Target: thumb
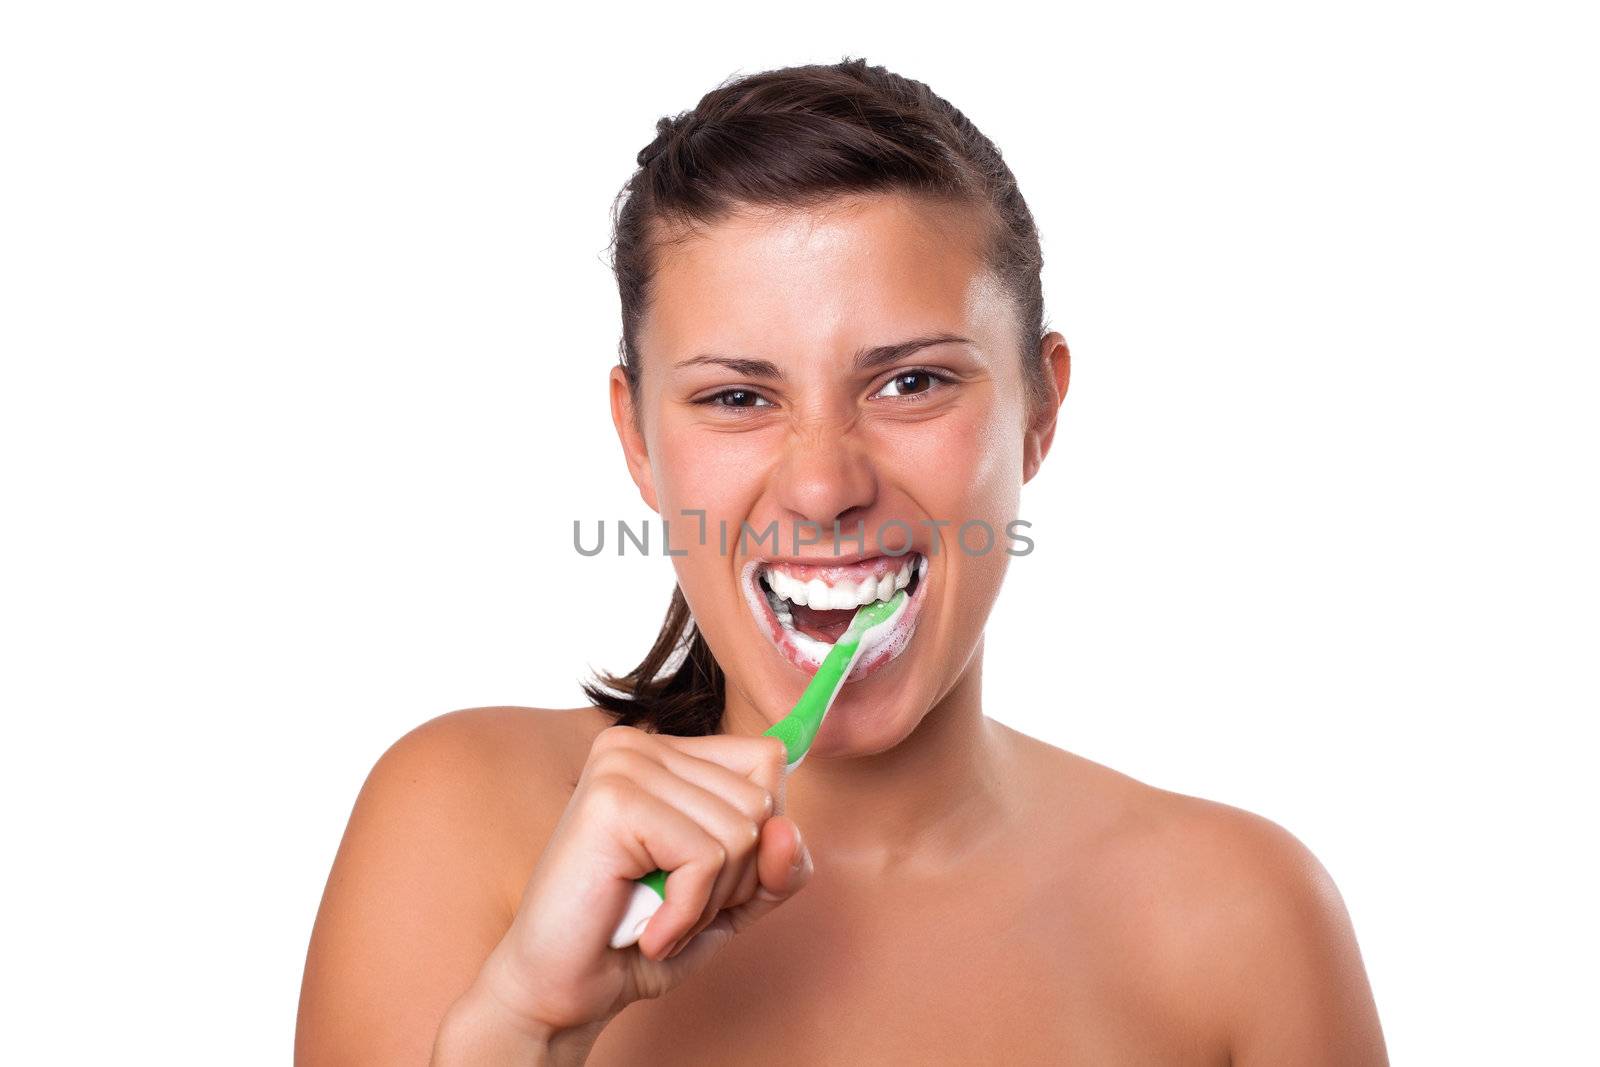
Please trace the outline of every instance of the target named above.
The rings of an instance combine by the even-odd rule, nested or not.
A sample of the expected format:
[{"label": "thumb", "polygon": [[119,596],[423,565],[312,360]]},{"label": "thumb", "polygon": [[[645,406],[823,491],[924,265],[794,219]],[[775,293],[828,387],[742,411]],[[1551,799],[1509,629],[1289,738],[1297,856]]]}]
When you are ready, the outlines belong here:
[{"label": "thumb", "polygon": [[785,815],[776,815],[765,823],[758,861],[758,885],[751,903],[763,899],[771,899],[774,904],[786,899],[801,888],[809,879],[813,870],[811,854],[798,827],[791,818]]},{"label": "thumb", "polygon": [[757,858],[758,882],[752,898],[741,905],[725,910],[735,934],[774,909],[801,889],[809,880],[813,869],[811,856],[794,821],[786,815],[774,815],[764,825]]}]

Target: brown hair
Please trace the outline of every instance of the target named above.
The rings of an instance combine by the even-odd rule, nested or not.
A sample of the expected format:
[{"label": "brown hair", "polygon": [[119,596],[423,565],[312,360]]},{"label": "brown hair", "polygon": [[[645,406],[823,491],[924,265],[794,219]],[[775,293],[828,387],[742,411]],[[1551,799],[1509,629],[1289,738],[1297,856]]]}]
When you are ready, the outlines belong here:
[{"label": "brown hair", "polygon": [[[849,57],[836,64],[797,66],[748,75],[710,90],[692,110],[658,120],[656,138],[636,155],[638,168],[613,201],[612,265],[619,289],[622,318],[620,363],[637,398],[641,363],[636,337],[649,305],[654,251],[666,241],[665,226],[709,226],[740,206],[811,209],[848,194],[895,192],[985,209],[989,225],[988,262],[1016,304],[1022,331],[1017,341],[1025,369],[1030,404],[1042,403],[1052,392],[1038,351],[1046,328],[1041,287],[1042,251],[1032,215],[998,149],[964,115],[923,83]],[[623,675],[598,674],[583,692],[618,722],[680,736],[701,736],[721,729],[725,677],[692,617],[680,587],[675,588],[663,626],[652,648],[637,667]]]}]

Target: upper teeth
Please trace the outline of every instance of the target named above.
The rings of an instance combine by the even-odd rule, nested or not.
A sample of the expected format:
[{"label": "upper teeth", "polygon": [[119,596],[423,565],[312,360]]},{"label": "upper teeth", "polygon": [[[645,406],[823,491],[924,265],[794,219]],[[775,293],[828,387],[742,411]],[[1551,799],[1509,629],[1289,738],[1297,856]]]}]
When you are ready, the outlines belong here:
[{"label": "upper teeth", "polygon": [[880,600],[887,600],[896,590],[904,589],[909,583],[917,561],[909,556],[896,571],[884,574],[881,578],[866,577],[857,582],[843,579],[831,586],[818,577],[803,581],[773,567],[765,568],[764,574],[767,584],[778,598],[816,609],[851,609]]}]

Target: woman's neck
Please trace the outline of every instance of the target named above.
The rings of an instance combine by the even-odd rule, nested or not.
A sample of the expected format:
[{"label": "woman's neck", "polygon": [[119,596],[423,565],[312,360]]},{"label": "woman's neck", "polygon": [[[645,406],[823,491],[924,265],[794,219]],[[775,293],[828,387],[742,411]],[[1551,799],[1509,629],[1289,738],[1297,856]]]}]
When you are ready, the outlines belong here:
[{"label": "woman's neck", "polygon": [[[810,753],[787,781],[784,813],[795,821],[817,858],[861,876],[937,874],[963,855],[981,846],[1008,823],[1016,802],[1007,786],[1014,757],[1005,728],[985,717],[981,704],[981,643],[958,682],[899,744],[872,755],[825,757]],[[723,718],[724,733],[757,735],[770,725],[756,710],[730,694]]]}]

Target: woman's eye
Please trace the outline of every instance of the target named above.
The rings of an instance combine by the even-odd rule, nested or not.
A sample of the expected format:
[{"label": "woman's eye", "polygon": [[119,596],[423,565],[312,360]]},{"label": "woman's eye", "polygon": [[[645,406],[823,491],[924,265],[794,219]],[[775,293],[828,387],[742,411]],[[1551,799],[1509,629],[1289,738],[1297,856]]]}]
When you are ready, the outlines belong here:
[{"label": "woman's eye", "polygon": [[770,402],[753,391],[745,389],[727,389],[702,399],[697,403],[715,406],[738,408],[748,408],[760,406],[770,406]]},{"label": "woman's eye", "polygon": [[874,396],[908,396],[927,392],[933,389],[936,383],[948,380],[930,371],[922,369],[915,369],[900,373],[888,380],[880,391]]}]

